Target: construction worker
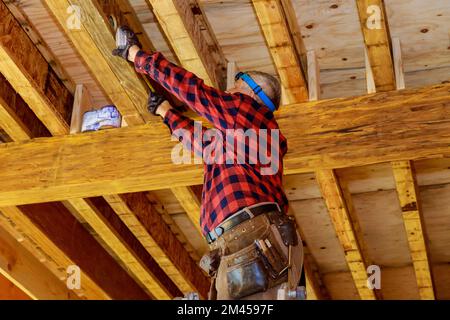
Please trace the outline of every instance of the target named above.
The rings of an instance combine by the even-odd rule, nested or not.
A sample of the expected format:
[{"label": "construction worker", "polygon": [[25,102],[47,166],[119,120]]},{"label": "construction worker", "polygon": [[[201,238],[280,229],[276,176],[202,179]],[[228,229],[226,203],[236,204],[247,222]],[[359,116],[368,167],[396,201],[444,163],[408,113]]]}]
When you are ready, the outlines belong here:
[{"label": "construction worker", "polygon": [[[117,48],[112,53],[134,63],[137,72],[146,74],[211,124],[224,135],[237,130],[253,130],[260,138],[256,143],[261,143],[261,137],[272,154],[280,163],[271,174],[263,174],[264,166],[259,159],[255,162],[248,161],[257,145],[245,144],[245,163],[229,162],[205,163],[200,225],[211,251],[201,259],[200,266],[213,278],[209,299],[277,299],[277,295],[290,296],[297,288],[302,275],[303,256],[302,245],[293,220],[287,217],[288,201],[283,189],[282,179],[283,173],[282,160],[287,151],[287,141],[280,132],[273,113],[280,105],[281,88],[278,80],[269,74],[258,72],[238,73],[234,88],[224,91],[208,86],[194,74],[170,62],[159,52],[148,53],[141,50],[141,46],[134,32],[125,26],[118,29],[116,37]],[[152,114],[160,116],[173,133],[181,129],[191,133],[179,138],[184,146],[204,149],[205,144],[194,141],[194,121],[173,107],[161,96],[150,93],[148,108]]]}]

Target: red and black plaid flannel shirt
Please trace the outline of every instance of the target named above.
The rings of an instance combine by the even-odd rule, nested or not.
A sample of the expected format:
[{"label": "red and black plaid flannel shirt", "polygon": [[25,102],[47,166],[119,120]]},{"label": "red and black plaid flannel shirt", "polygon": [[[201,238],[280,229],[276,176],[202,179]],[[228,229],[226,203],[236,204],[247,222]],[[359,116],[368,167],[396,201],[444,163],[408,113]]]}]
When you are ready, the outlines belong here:
[{"label": "red and black plaid flannel shirt", "polygon": [[[203,81],[190,72],[169,62],[161,53],[157,52],[150,54],[140,51],[137,55],[135,61],[135,67],[138,72],[147,74],[183,102],[195,112],[207,120],[218,130],[223,134],[229,129],[253,129],[257,132],[261,129],[267,129],[267,150],[271,151],[271,130],[279,128],[272,112],[265,106],[259,104],[253,99],[246,95],[238,93],[230,94],[208,86]],[[200,222],[202,230],[206,234],[216,227],[229,216],[245,207],[264,202],[277,202],[286,213],[288,209],[288,201],[285,195],[282,184],[283,168],[282,160],[287,151],[287,143],[285,137],[279,132],[279,146],[275,149],[278,153],[279,165],[278,171],[272,175],[262,175],[260,170],[263,166],[259,161],[255,164],[250,164],[248,160],[243,164],[237,164],[235,160],[233,164],[221,163],[205,164],[204,185],[202,195],[202,205]],[[166,113],[164,121],[174,133],[178,129],[188,130],[191,136],[180,138],[184,146],[190,147],[193,139],[194,127],[194,121],[182,115],[176,110],[172,110]],[[199,145],[194,140],[193,151],[201,154],[205,144]],[[249,159],[249,150],[254,147],[245,146],[246,160]]]}]

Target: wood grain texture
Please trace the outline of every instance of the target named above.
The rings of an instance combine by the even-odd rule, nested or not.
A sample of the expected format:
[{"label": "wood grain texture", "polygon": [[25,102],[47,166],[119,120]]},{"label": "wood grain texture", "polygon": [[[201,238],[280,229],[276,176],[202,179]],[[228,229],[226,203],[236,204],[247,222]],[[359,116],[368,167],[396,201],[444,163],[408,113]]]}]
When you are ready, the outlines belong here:
[{"label": "wood grain texture", "polygon": [[62,83],[30,39],[22,29],[20,25],[2,1],[0,3],[0,71],[14,88],[34,111],[37,116],[44,124],[48,128],[56,135],[61,135],[66,133],[68,129],[67,123],[71,115],[72,100],[68,90]]},{"label": "wood grain texture", "polygon": [[212,51],[218,51],[221,49],[217,46],[209,46],[201,30],[199,22],[195,17],[189,1],[181,0],[170,0],[166,1],[152,0],[147,0],[153,9],[153,11],[158,20],[160,25],[163,30],[181,65],[188,70],[194,73],[209,85],[225,89],[226,73],[227,64],[221,53],[214,54]]},{"label": "wood grain texture", "polygon": [[374,75],[375,84],[377,91],[385,91],[394,90],[396,87],[395,82],[395,78],[390,47],[390,40],[388,26],[384,5],[384,1],[380,0],[358,0],[356,1],[361,24],[361,28],[364,36],[364,40],[367,48],[367,55],[370,62],[371,68]]},{"label": "wood grain texture", "polygon": [[200,226],[200,220],[201,204],[199,200],[196,195],[191,188],[182,187],[170,188],[175,197],[180,203],[186,213],[198,232],[202,235],[202,232]]},{"label": "wood grain texture", "polygon": [[[111,100],[119,110],[128,125],[140,124],[150,117],[146,109],[147,89],[133,69],[132,66],[122,59],[113,56],[111,52],[115,47],[115,42],[109,26],[96,1],[61,1],[56,0],[54,1],[46,1],[45,4],[55,17],[97,80]],[[69,28],[67,22],[70,16],[66,11],[70,4],[79,6],[81,11],[81,20],[80,29],[74,28]]]},{"label": "wood grain texture", "polygon": [[12,282],[2,275],[0,273],[0,300],[30,300],[31,298],[20,289]]},{"label": "wood grain texture", "polygon": [[[73,289],[73,292],[84,299],[91,299],[98,300],[111,299],[107,292],[99,285],[105,284],[98,280],[103,277],[101,267],[104,260],[102,255],[95,251],[96,240],[91,237],[79,232],[75,228],[70,235],[66,234],[64,240],[68,242],[65,247],[59,247],[58,241],[55,241],[54,234],[52,236],[52,231],[48,232],[39,228],[32,220],[27,217],[26,213],[17,207],[3,207],[0,211],[0,224],[9,234],[13,235],[18,242],[30,252],[59,279],[63,280],[67,278],[67,268],[72,265],[78,265],[73,259],[77,255],[73,249],[65,250],[71,247],[71,239],[76,238],[85,245],[90,246],[93,244],[92,253],[98,257],[99,265],[97,269],[98,273],[86,272],[85,266],[90,265],[90,261],[82,261],[79,265],[81,269],[81,289]],[[29,206],[28,208],[31,212],[36,213],[41,210],[39,206]],[[111,264],[109,270],[115,270],[114,260],[107,256],[107,262]],[[52,229],[60,233],[62,228],[57,228],[53,227]],[[111,290],[111,296],[115,295],[114,290]],[[57,210],[51,212],[55,214]],[[94,280],[98,281],[98,284]]]},{"label": "wood grain texture", "polygon": [[361,299],[366,300],[378,299],[375,291],[368,288],[367,283],[367,269],[368,265],[367,255],[362,244],[362,234],[359,227],[352,214],[351,210],[353,210],[349,197],[346,197],[335,174],[332,170],[322,170],[315,173],[320,187],[339,240],[344,250],[345,256],[354,281]]},{"label": "wood grain texture", "polygon": [[[293,10],[289,8],[285,9],[281,0],[253,0],[252,2],[270,52],[284,91],[284,104],[290,104],[308,100],[308,91],[298,52],[290,31],[290,27],[288,22],[286,16],[294,14]],[[291,23],[297,20],[290,18]],[[286,0],[285,5],[289,4]]]},{"label": "wood grain texture", "polygon": [[164,266],[167,267],[167,272],[176,280],[174,280],[184,292],[194,289],[203,297],[206,298],[209,290],[210,282],[207,276],[201,270],[194,260],[190,256],[184,248],[180,241],[173,236],[167,236],[173,233],[153,206],[145,194],[141,193],[135,193],[133,194],[123,194],[121,197],[128,207],[128,211],[131,211],[153,240],[152,252],[153,256],[160,257],[161,261],[165,261]]},{"label": "wood grain texture", "polygon": [[33,299],[48,300],[63,300],[67,299],[79,300],[78,296],[66,287],[66,283],[58,278],[49,270],[34,256],[22,246],[9,234],[2,228],[0,228],[0,273],[8,279],[29,296]]},{"label": "wood grain texture", "polygon": [[[315,171],[319,169],[331,169],[407,159],[418,159],[449,156],[448,120],[450,116],[450,85],[441,85],[417,90],[404,90],[400,92],[379,93],[367,96],[318,101],[290,106],[279,112],[278,117],[281,130],[290,142],[290,150],[285,159],[285,173],[290,174]],[[192,165],[173,165],[170,154],[173,145],[168,137],[160,137],[161,129],[145,125],[63,137],[42,138],[26,143],[13,143],[0,145],[0,165],[9,170],[0,170],[0,179],[5,182],[0,186],[0,205],[59,200],[83,196],[144,191],[172,187],[200,184],[202,180],[202,167]]]},{"label": "wood grain texture", "polygon": [[392,168],[396,183],[398,197],[402,211],[402,215],[406,233],[410,249],[412,262],[414,267],[420,298],[428,300],[435,299],[432,275],[430,269],[430,264],[424,229],[424,225],[421,210],[417,185],[411,161],[398,161],[392,163]]}]

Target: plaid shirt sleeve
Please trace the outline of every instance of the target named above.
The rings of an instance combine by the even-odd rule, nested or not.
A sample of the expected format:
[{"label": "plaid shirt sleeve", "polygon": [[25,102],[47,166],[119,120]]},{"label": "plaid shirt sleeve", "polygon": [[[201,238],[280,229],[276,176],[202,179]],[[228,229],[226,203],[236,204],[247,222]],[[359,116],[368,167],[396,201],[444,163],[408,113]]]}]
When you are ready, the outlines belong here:
[{"label": "plaid shirt sleeve", "polygon": [[239,110],[240,97],[237,95],[230,94],[206,85],[203,80],[192,73],[170,62],[159,52],[148,54],[143,51],[139,51],[135,59],[135,67],[137,72],[147,74],[154,80],[159,83],[184,103],[196,113],[205,118],[217,128],[223,130],[234,128],[234,119]]},{"label": "plaid shirt sleeve", "polygon": [[177,138],[183,145],[184,148],[189,151],[200,157],[202,156],[204,147],[210,143],[204,141],[202,145],[198,142],[204,139],[195,139],[195,134],[203,135],[206,130],[206,128],[202,126],[198,122],[198,129],[196,129],[196,125],[195,121],[183,115],[177,110],[173,109],[166,112],[164,119],[164,123],[168,126],[171,131],[173,136]]}]

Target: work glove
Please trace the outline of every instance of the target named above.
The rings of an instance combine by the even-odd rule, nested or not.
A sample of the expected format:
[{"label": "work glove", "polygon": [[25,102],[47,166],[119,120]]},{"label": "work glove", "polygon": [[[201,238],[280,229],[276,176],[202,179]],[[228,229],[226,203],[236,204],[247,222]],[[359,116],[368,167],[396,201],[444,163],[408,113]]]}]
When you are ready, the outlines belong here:
[{"label": "work glove", "polygon": [[150,92],[147,103],[147,107],[149,112],[154,115],[157,115],[157,113],[156,113],[160,105],[166,100],[164,97],[164,96],[156,94],[157,93]]},{"label": "work glove", "polygon": [[122,26],[117,29],[116,36],[116,49],[113,50],[112,53],[115,56],[119,56],[128,61],[129,49],[136,44],[139,48],[143,48],[137,37],[135,33],[127,26]]}]

